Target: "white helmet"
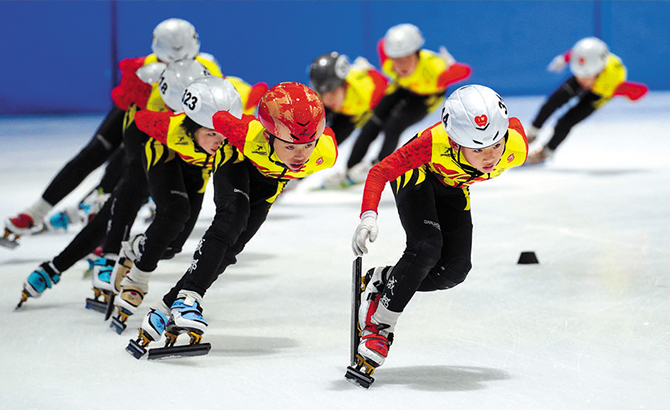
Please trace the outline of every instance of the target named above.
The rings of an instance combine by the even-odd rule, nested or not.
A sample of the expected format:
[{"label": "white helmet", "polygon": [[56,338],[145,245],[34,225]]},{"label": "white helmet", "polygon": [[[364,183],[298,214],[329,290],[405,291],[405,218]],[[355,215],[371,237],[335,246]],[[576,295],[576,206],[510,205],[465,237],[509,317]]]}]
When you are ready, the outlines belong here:
[{"label": "white helmet", "polygon": [[138,69],[137,69],[135,73],[138,78],[147,84],[152,84],[156,82],[159,82],[162,74],[166,68],[167,64],[160,62],[156,62],[144,65]]},{"label": "white helmet", "polygon": [[494,91],[487,87],[479,85],[466,85],[453,92],[445,102],[442,112],[441,119],[449,138],[462,147],[471,148],[483,148],[493,145],[505,137],[509,123],[507,108],[502,98]]},{"label": "white helmet", "polygon": [[185,88],[183,95],[182,102],[182,108],[186,115],[199,125],[207,128],[214,129],[212,117],[217,111],[227,111],[237,118],[242,118],[243,106],[241,96],[230,81],[220,77],[210,76],[197,79]]},{"label": "white helmet", "polygon": [[184,20],[175,18],[171,18],[162,22],[156,26],[153,32],[152,49],[154,54],[162,61],[168,63],[187,58],[192,59],[198,55],[200,47],[200,43],[197,32],[192,24]]},{"label": "white helmet", "polygon": [[181,111],[181,100],[184,88],[198,78],[211,75],[207,68],[195,59],[188,59],[174,62],[169,64],[162,74],[159,83],[159,91],[164,102],[173,111]]},{"label": "white helmet", "polygon": [[570,59],[570,68],[573,74],[578,77],[591,77],[597,75],[605,68],[609,51],[607,45],[600,39],[593,37],[588,37],[577,42],[571,50]]},{"label": "white helmet", "polygon": [[387,56],[391,58],[397,58],[409,55],[421,49],[425,41],[420,31],[415,25],[407,23],[408,24],[400,24],[389,28],[384,38],[384,51]]}]

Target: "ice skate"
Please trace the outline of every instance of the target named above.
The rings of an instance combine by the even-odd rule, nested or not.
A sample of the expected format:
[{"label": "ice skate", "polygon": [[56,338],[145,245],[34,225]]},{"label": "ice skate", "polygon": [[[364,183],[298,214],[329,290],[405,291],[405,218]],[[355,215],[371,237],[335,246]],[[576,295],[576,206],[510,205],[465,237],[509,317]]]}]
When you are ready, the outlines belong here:
[{"label": "ice skate", "polygon": [[102,251],[103,245],[100,245],[91,253],[85,258],[85,260],[88,264],[88,268],[83,272],[83,277],[85,278],[91,275],[93,271],[94,263],[98,258],[102,256]]},{"label": "ice skate", "polygon": [[26,300],[31,297],[36,298],[40,296],[46,289],[50,288],[59,282],[60,278],[60,273],[51,262],[44,262],[34,271],[30,274],[24,283],[20,302],[18,304],[15,309],[19,309]]},{"label": "ice skate", "polygon": [[[115,263],[110,275],[111,291],[105,313],[105,320],[108,320],[114,310],[116,295],[118,295],[122,292],[121,283],[126,277],[128,273],[132,268],[137,255],[140,254],[139,243],[143,243],[144,235],[138,235],[131,239],[132,240],[122,242],[121,251],[117,260]],[[128,317],[126,316],[123,321]]]},{"label": "ice skate", "polygon": [[119,313],[112,320],[110,327],[116,330],[119,335],[126,329],[125,323],[130,315],[134,314],[148,291],[148,281],[152,272],[144,272],[140,270],[134,265],[134,261],[141,256],[144,245],[145,236],[141,233],[128,241],[122,242],[122,248],[119,258],[112,271],[111,278],[112,290],[105,315],[105,320],[109,319],[115,307]]},{"label": "ice skate", "polygon": [[74,225],[82,225],[88,221],[87,215],[78,208],[73,206],[74,207],[69,207],[46,218],[43,224],[46,230],[57,232],[59,231],[68,232],[69,228]]},{"label": "ice skate", "polygon": [[[171,315],[166,326],[165,335],[165,347],[156,349],[150,349],[148,358],[149,360],[190,356],[207,355],[211,347],[211,343],[201,343],[202,336],[207,327],[207,324],[202,315],[201,296],[194,292],[190,291],[181,291],[179,297],[172,305],[170,311]],[[188,334],[190,341],[188,345],[175,346],[178,336],[184,333]]]},{"label": "ice skate", "polygon": [[32,216],[26,213],[21,213],[15,217],[9,218],[5,222],[5,226],[3,236],[0,240],[0,245],[12,249],[17,248],[20,244],[18,240],[21,236],[31,234],[41,230],[42,226],[36,226],[32,217]]},{"label": "ice skate", "polygon": [[147,352],[147,348],[150,343],[159,340],[162,336],[165,330],[170,312],[169,308],[161,300],[156,306],[151,308],[145,317],[139,329],[139,334],[137,340],[130,340],[125,350],[130,354],[138,360]]},{"label": "ice skate", "polygon": [[98,258],[93,262],[92,285],[94,296],[95,297],[86,299],[86,308],[98,311],[98,312],[105,313],[111,292],[112,287],[110,282],[111,278],[111,272],[114,266],[116,259],[116,255],[107,254]]},{"label": "ice skate", "polygon": [[358,319],[356,324],[359,334],[358,343],[351,366],[347,367],[346,379],[364,388],[368,388],[374,380],[372,375],[376,368],[383,364],[393,339],[393,333],[388,330],[393,328],[389,325],[378,323],[372,319],[373,314],[377,311],[381,297],[392,269],[391,266],[371,268],[361,280],[360,299],[358,310]]},{"label": "ice skate", "polygon": [[111,195],[111,194],[103,192],[102,188],[97,188],[93,189],[85,198],[83,198],[77,206],[80,212],[84,217],[86,223],[93,219],[100,210],[104,205]]},{"label": "ice skate", "polygon": [[128,317],[134,314],[143,300],[148,290],[148,282],[151,273],[142,271],[135,266],[130,269],[127,275],[120,283],[120,293],[114,300],[114,304],[118,312],[117,316],[113,317],[109,327],[114,328],[119,335],[125,330]]}]

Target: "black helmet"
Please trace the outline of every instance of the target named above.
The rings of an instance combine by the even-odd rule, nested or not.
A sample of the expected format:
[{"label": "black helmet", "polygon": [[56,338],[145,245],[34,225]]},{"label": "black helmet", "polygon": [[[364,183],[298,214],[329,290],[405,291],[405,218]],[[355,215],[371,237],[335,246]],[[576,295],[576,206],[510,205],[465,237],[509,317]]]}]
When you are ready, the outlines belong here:
[{"label": "black helmet", "polygon": [[346,56],[336,52],[332,52],[320,56],[315,59],[309,67],[309,72],[310,86],[316,91],[321,94],[333,90],[343,83],[350,69],[350,64]]}]

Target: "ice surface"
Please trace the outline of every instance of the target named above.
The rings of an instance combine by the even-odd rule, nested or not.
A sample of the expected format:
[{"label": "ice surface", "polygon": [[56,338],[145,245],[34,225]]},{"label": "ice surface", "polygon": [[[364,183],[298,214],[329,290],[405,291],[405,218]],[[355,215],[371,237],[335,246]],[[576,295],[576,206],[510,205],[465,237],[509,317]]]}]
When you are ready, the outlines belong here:
[{"label": "ice surface", "polygon": [[[203,339],[213,344],[209,356],[157,362],[138,361],[123,351],[146,310],[130,318],[125,335],[117,336],[98,313],[84,309],[84,299],[91,296],[90,281],[81,276],[87,265],[82,261],[64,274],[60,283],[38,299],[30,299],[20,311],[14,311],[24,279],[38,264],[55,256],[76,232],[25,237],[17,250],[0,249],[0,394],[3,409],[225,408],[230,409],[558,409],[666,409],[670,400],[670,187],[667,142],[670,138],[670,94],[658,92],[632,104],[617,98],[574,130],[548,165],[521,167],[471,189],[474,230],[473,268],[465,283],[449,291],[417,294],[400,318],[388,360],[375,373],[376,383],[367,391],[343,380],[349,352],[350,239],[357,223],[362,186],[340,191],[310,191],[326,174],[308,179],[280,198],[266,223],[240,256],[205,296],[204,313],[210,326]],[[87,142],[102,116],[13,117],[0,120],[0,217],[12,216],[36,199],[58,169]],[[404,238],[390,192],[385,192],[380,209],[380,234],[364,261],[364,267],[395,263],[403,250]],[[152,279],[146,302],[153,302],[169,289],[188,266],[195,244],[208,225],[214,210],[210,192],[199,222],[184,252],[172,260],[161,262]],[[528,124],[543,97],[506,98],[510,112]],[[77,202],[96,181],[99,171],[60,205]],[[541,264],[517,265],[521,251],[535,251]],[[415,132],[438,120],[435,114],[411,130]],[[342,144],[341,159],[348,156],[349,144]]]}]

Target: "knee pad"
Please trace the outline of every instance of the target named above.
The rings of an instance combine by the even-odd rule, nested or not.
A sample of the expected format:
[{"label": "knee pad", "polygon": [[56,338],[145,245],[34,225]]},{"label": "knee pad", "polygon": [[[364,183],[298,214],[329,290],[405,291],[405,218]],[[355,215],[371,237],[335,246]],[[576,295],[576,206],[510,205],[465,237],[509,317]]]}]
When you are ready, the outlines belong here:
[{"label": "knee pad", "polygon": [[437,268],[428,275],[432,277],[433,285],[438,289],[442,290],[452,288],[463,282],[466,278],[472,266],[470,260],[465,258],[458,258],[451,261],[445,266],[441,266]]}]

